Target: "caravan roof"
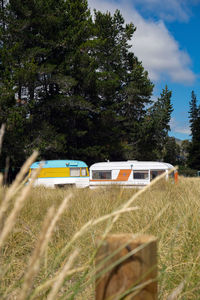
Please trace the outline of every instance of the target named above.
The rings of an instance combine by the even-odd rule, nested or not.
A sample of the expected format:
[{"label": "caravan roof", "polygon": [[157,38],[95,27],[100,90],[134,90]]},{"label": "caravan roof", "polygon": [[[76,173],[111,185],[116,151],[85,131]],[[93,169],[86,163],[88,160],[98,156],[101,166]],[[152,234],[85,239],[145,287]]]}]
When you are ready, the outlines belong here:
[{"label": "caravan roof", "polygon": [[107,169],[111,170],[118,169],[125,169],[144,170],[150,169],[159,170],[165,170],[173,168],[174,167],[170,164],[163,162],[144,161],[128,160],[128,161],[108,162],[101,162],[91,165],[90,170],[103,170]]},{"label": "caravan roof", "polygon": [[[44,165],[43,164],[43,168],[56,168],[73,167],[78,167],[80,168],[87,167],[86,163],[82,162],[84,161],[72,160],[46,160],[48,161],[43,161]],[[39,164],[42,163],[41,160],[40,162],[36,162],[31,165],[31,169],[38,168]]]}]

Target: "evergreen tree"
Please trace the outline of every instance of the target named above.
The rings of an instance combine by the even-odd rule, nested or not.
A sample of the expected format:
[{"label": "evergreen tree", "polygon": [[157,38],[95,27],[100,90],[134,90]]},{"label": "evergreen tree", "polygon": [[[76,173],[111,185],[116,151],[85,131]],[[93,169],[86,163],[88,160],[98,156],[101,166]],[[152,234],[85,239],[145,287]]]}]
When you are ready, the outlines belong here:
[{"label": "evergreen tree", "polygon": [[170,129],[169,123],[171,118],[171,114],[173,110],[172,106],[171,101],[172,92],[170,92],[167,86],[162,91],[160,96],[148,110],[145,116],[143,124],[143,138],[139,144],[140,154],[139,159],[156,160],[163,160],[163,153],[164,147],[168,137],[168,132]]},{"label": "evergreen tree", "polygon": [[189,118],[191,133],[193,141],[194,140],[200,140],[200,134],[199,130],[200,120],[200,109],[197,105],[197,99],[195,94],[194,91],[192,91],[191,96],[191,101],[189,103],[190,109],[189,114]]},{"label": "evergreen tree", "polygon": [[188,140],[183,140],[181,144],[181,151],[182,163],[185,165],[187,161],[188,156],[191,142]]},{"label": "evergreen tree", "polygon": [[169,163],[175,166],[175,165],[179,164],[181,160],[180,155],[180,147],[177,143],[174,137],[167,137],[166,140],[164,150],[163,160],[168,163]]},{"label": "evergreen tree", "polygon": [[[56,1],[49,0],[29,1],[21,1],[11,0],[6,8],[6,29],[4,41],[4,46],[2,49],[3,65],[2,75],[8,73],[9,78],[5,78],[5,83],[9,85],[14,103],[15,112],[21,110],[25,111],[23,128],[27,134],[26,148],[22,142],[21,152],[26,156],[31,153],[34,148],[38,148],[45,159],[66,156],[70,152],[70,148],[75,142],[75,138],[84,131],[81,127],[81,133],[77,124],[81,123],[82,113],[81,109],[88,111],[81,94],[78,90],[80,84],[78,66],[80,71],[81,46],[88,38],[89,27],[91,22],[89,21],[90,15],[88,10],[86,1],[66,1],[62,0]],[[4,101],[8,106],[8,98]],[[8,95],[8,87],[5,94]],[[76,120],[78,115],[79,121]],[[1,27],[3,31],[3,23]]]},{"label": "evergreen tree", "polygon": [[3,149],[0,158],[0,164],[1,168],[4,168],[6,163],[7,158],[10,157],[10,163],[12,167],[16,166],[15,161],[22,163],[24,159],[23,151],[21,151],[23,147],[25,142],[24,133],[24,126],[26,114],[25,110],[19,106],[16,102],[15,95],[16,89],[15,82],[13,76],[13,70],[9,62],[12,61],[12,54],[8,46],[9,42],[12,38],[8,33],[8,19],[9,19],[7,7],[8,5],[7,1],[2,0],[0,7],[0,124],[6,123],[6,133],[4,137]]},{"label": "evergreen tree", "polygon": [[189,149],[188,162],[189,167],[194,168],[192,169],[200,170],[200,106],[197,105],[197,99],[195,94],[194,91],[192,91],[191,96],[191,100],[189,103],[190,107],[189,116],[190,125],[192,138]]},{"label": "evergreen tree", "polygon": [[97,94],[95,106],[97,106],[95,143],[102,146],[102,155],[110,159],[122,159],[127,157],[127,153],[133,152],[133,147],[132,145],[136,135],[138,135],[139,123],[143,117],[145,112],[145,105],[150,103],[150,97],[153,89],[153,85],[148,78],[148,74],[144,69],[141,64],[130,50],[129,42],[133,35],[136,29],[133,24],[124,24],[124,19],[118,10],[113,16],[109,13],[104,14],[100,12],[95,12],[95,35],[93,43],[92,54],[96,59],[97,65],[96,74],[96,82]]}]

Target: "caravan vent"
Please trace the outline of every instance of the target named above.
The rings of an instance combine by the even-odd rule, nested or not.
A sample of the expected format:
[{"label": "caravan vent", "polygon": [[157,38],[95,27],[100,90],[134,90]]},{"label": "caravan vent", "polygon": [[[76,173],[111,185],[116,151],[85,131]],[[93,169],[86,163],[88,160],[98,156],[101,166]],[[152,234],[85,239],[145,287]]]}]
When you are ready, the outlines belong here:
[{"label": "caravan vent", "polygon": [[70,167],[77,167],[78,165],[78,163],[70,163]]}]

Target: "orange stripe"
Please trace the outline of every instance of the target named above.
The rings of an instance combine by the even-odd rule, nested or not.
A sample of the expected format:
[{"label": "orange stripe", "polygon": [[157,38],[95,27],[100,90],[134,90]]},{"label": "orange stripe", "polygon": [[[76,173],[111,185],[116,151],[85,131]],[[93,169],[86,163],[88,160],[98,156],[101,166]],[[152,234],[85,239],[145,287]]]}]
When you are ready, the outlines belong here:
[{"label": "orange stripe", "polygon": [[120,171],[116,180],[117,181],[128,181],[129,177],[131,173],[131,169],[127,169],[125,170],[120,170]]}]

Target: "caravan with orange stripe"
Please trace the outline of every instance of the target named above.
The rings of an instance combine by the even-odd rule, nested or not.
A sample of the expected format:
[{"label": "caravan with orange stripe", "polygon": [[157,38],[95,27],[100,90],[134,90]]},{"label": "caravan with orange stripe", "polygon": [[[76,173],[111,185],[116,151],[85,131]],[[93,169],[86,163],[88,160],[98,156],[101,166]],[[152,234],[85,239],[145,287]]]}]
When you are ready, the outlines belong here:
[{"label": "caravan with orange stripe", "polygon": [[[93,164],[90,168],[90,187],[92,188],[104,186],[114,185],[118,185],[128,187],[143,187],[147,185],[156,177],[164,173],[167,180],[169,176],[169,170],[175,167],[171,166],[173,165],[163,162],[139,161],[132,160],[134,161],[128,160],[130,161],[112,162],[102,162]],[[177,181],[177,175],[179,174],[173,172],[170,176],[174,176]]]}]

